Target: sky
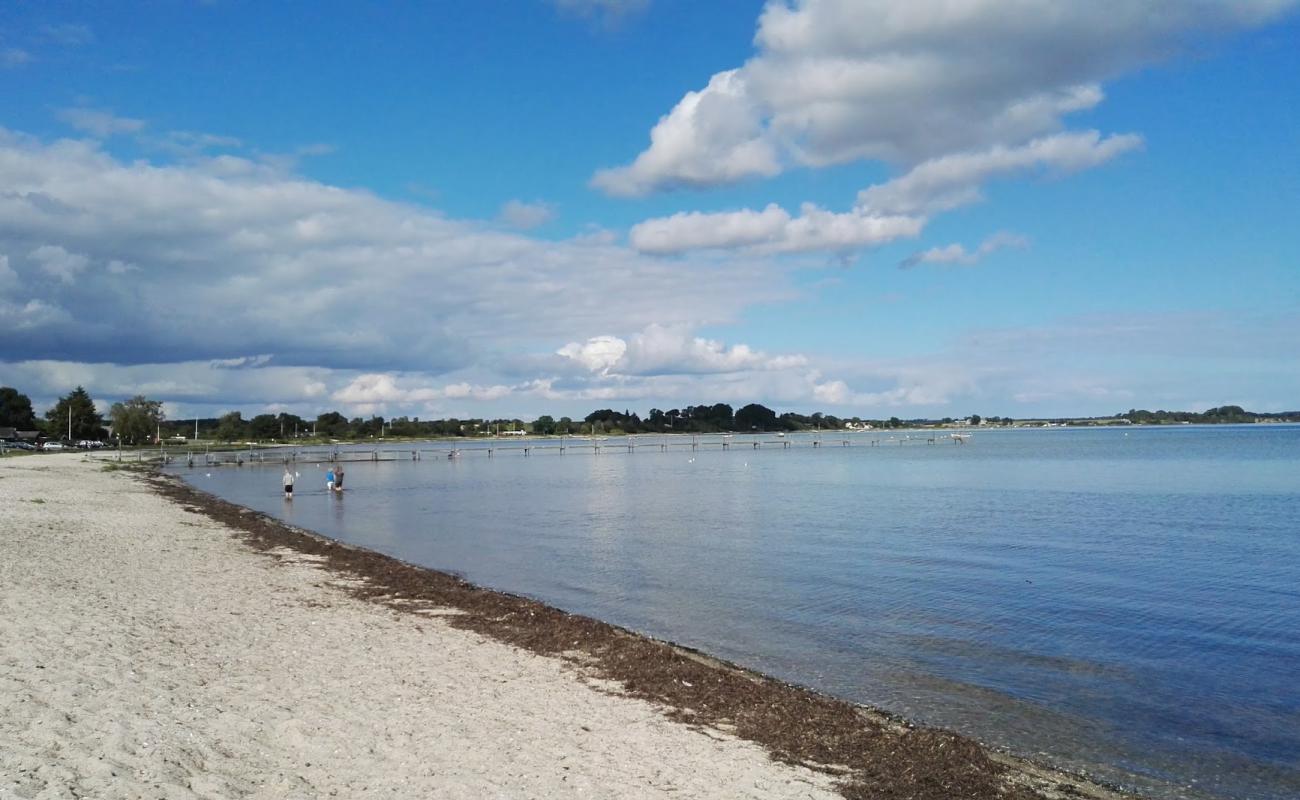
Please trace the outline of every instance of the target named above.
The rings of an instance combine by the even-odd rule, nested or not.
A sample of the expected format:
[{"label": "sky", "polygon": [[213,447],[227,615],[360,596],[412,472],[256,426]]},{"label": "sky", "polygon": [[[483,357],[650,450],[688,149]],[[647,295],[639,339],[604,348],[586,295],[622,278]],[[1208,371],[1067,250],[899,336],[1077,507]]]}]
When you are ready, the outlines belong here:
[{"label": "sky", "polygon": [[577,416],[605,407],[639,412],[721,402],[843,417],[1098,416],[1138,409],[1200,410],[1230,403],[1260,412],[1300,409],[1300,0],[912,0],[729,0],[518,0],[506,3],[19,2],[0,5],[0,382],[29,395],[39,413],[80,384],[101,407],[138,394],[162,401],[169,418],[274,412],[422,418]]}]

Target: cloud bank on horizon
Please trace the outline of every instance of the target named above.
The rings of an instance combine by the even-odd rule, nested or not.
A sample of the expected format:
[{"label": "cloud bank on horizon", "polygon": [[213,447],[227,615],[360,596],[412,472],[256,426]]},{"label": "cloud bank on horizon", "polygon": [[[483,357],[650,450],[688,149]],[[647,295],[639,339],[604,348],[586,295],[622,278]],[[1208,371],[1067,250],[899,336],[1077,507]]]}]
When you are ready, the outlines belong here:
[{"label": "cloud bank on horizon", "polygon": [[[920,241],[933,230],[991,201],[990,185],[1075,176],[1142,158],[1152,149],[1140,127],[1101,125],[1106,83],[1284,20],[1297,3],[1282,0],[1190,1],[1175,4],[1016,2],[892,3],[881,0],[774,0],[762,6],[748,61],[705,77],[650,128],[650,144],[626,164],[556,177],[651,214],[627,225],[616,216],[563,220],[582,199],[509,188],[480,215],[451,214],[364,187],[310,177],[309,159],[335,152],[320,130],[300,130],[302,145],[280,153],[159,109],[110,108],[91,87],[66,86],[68,101],[43,111],[76,135],[49,135],[0,126],[0,381],[45,402],[81,383],[104,403],[141,393],[166,401],[170,414],[210,414],[232,409],[431,416],[580,414],[605,404],[640,409],[710,402],[748,403],[867,416],[1112,413],[1136,404],[1240,404],[1273,411],[1296,394],[1296,355],[1270,343],[1299,333],[1295,279],[1290,304],[1239,313],[1240,308],[1099,301],[1062,305],[1031,278],[1018,285],[1055,311],[1032,318],[994,304],[978,319],[958,297],[935,313],[917,286],[882,294],[840,268],[856,254],[905,246],[889,281],[958,274],[941,268],[1031,256],[1054,243],[1013,216],[984,231],[959,228],[968,243]],[[43,53],[94,50],[107,38],[98,27],[75,20],[34,25],[28,38],[0,39],[0,81],[17,80],[42,66]],[[602,20],[590,37],[630,35],[660,8],[565,0],[555,17]],[[787,178],[844,172],[870,176],[844,211],[829,192],[790,204]],[[1248,380],[1225,391],[1207,374],[1206,357],[1237,364]],[[768,200],[720,210],[717,197],[763,198]],[[1161,343],[1118,359],[1139,335]]]}]

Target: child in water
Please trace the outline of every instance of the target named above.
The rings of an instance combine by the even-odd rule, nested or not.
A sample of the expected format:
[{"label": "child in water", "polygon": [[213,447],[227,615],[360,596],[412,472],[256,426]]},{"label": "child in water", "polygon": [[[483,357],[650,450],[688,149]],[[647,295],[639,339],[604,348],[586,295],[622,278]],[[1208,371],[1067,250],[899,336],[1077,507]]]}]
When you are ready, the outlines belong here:
[{"label": "child in water", "polygon": [[332,466],[328,471],[326,477],[327,487],[327,491],[333,490],[335,483],[335,472]]},{"label": "child in water", "polygon": [[293,493],[295,476],[286,465],[284,474],[282,478],[285,499],[292,499]]},{"label": "child in water", "polygon": [[334,490],[340,493],[343,489],[344,470],[341,465],[334,470]]}]

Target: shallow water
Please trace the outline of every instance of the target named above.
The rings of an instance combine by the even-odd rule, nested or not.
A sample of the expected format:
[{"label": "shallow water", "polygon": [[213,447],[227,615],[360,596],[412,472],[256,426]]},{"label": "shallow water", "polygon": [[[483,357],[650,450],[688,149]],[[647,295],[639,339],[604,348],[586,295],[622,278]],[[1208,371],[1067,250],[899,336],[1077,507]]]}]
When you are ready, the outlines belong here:
[{"label": "shallow water", "polygon": [[348,464],[346,493],[326,494],[323,463],[302,462],[295,501],[280,498],[280,466],[176,469],[203,490],[331,536],[693,647],[792,681],[942,726],[1162,797],[1295,798],[1300,790],[1300,426],[1247,426],[979,431],[965,444],[924,442],[926,434],[824,435],[819,449],[800,435],[785,449],[770,435],[756,451],[742,435],[692,452],[686,440],[639,436],[635,454],[619,439],[604,441],[602,451],[535,449],[525,458],[520,442],[421,444],[426,451],[460,447],[462,457]]}]

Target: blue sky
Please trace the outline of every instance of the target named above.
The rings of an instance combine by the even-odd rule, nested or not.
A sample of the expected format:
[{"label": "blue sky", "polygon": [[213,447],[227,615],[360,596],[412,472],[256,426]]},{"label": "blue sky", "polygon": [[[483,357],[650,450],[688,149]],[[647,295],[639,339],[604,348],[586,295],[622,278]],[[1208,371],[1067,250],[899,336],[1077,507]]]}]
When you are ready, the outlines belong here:
[{"label": "blue sky", "polygon": [[606,405],[640,411],[716,401],[861,417],[1101,415],[1136,407],[1194,409],[1230,403],[1271,411],[1300,408],[1300,14],[1292,0],[1061,3],[1041,1],[896,4],[874,0],[705,2],[524,1],[504,4],[21,3],[0,8],[0,377],[44,407],[80,383],[103,405],[143,392],[179,418],[228,411],[450,416],[580,415]]}]

